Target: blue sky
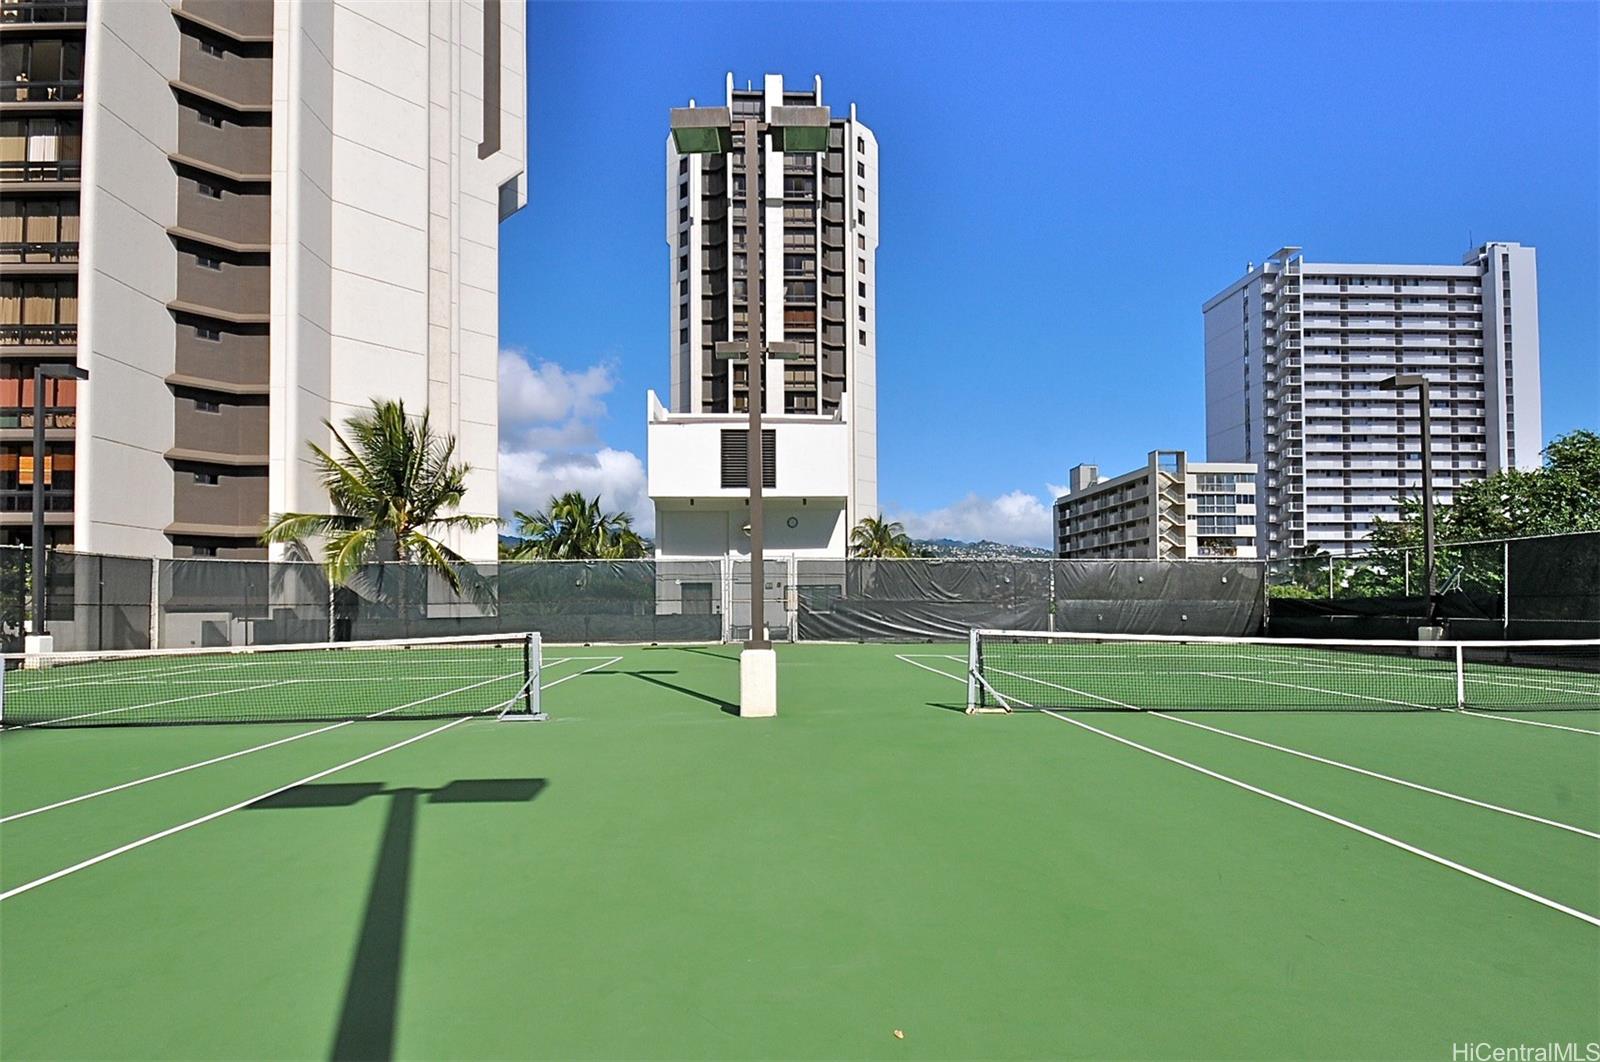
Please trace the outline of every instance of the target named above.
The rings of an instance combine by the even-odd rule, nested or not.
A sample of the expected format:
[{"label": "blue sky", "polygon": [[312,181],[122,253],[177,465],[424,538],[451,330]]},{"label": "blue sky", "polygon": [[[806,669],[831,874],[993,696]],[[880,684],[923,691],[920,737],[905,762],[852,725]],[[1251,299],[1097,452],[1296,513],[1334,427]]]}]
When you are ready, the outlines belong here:
[{"label": "blue sky", "polygon": [[689,99],[719,104],[726,70],[742,82],[775,71],[800,84],[822,73],[825,100],[838,110],[854,102],[880,142],[881,245],[877,262],[881,505],[919,533],[1045,543],[1049,493],[1080,460],[1120,474],[1156,447],[1204,452],[1201,303],[1282,244],[1299,244],[1311,260],[1456,262],[1473,241],[1514,240],[1539,248],[1545,437],[1600,423],[1600,209],[1600,6],[1593,4],[1284,5],[1028,4],[529,4],[529,207],[502,225],[502,492],[505,508],[538,504],[553,490],[580,486],[652,523],[643,483],[645,390],[667,391],[669,262],[663,231],[666,110]]}]

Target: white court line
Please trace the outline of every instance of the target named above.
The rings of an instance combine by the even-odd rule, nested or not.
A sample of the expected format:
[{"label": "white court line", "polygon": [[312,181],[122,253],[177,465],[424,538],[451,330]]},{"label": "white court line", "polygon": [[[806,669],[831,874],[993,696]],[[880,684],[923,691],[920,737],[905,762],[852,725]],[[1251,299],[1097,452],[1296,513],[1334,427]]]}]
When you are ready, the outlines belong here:
[{"label": "white court line", "polygon": [[[1532,901],[1600,928],[1600,917],[1582,911],[1380,832],[1322,810],[1198,765],[1048,709],[1039,709],[1043,714],[1239,788],[1312,815]],[[942,672],[935,672],[955,681],[965,683],[964,677]],[[1081,691],[1072,691],[1084,696],[1095,696]],[[1019,700],[1025,707],[1033,707]]]},{"label": "white court line", "polygon": [[1472,709],[1453,709],[1445,709],[1457,714],[1498,721],[1566,731],[1596,736],[1600,736],[1600,730],[1594,730],[1567,725],[1526,719],[1495,713],[1487,713]]},{"label": "white court line", "polygon": [[347,726],[351,721],[347,720],[316,729],[293,735],[169,770],[76,796],[0,818],[2,824],[137,786],[281,745],[306,737]]},{"label": "white court line", "polygon": [[[43,885],[172,835],[213,820],[291,789],[304,785],[444,731],[476,717],[462,716],[442,725],[292,782],[120,846],[0,893],[0,902],[9,899]],[[565,676],[541,687],[545,689],[624,658],[617,656],[584,671]]]},{"label": "white court line", "polygon": [[[0,825],[9,822],[156,781],[222,762],[350,725],[358,720],[346,720],[168,770],[6,816],[0,818]],[[380,718],[388,714],[514,676],[514,672],[488,679],[472,685],[403,704],[367,715],[367,719]],[[559,658],[541,663],[543,669],[569,662],[572,658]],[[541,691],[557,683],[553,682],[540,687]]]},{"label": "white court line", "polygon": [[[1211,677],[1241,680],[1273,685],[1284,685],[1307,691],[1328,693],[1340,696],[1347,696],[1416,708],[1441,711],[1497,721],[1591,735],[1600,737],[1600,731],[1568,725],[1525,719],[1498,713],[1489,713],[1467,708],[1431,706],[1376,698],[1313,687],[1302,686],[1225,673],[1207,672]],[[965,664],[965,658],[945,653],[944,658]],[[1018,674],[1018,678],[1029,678]]]},{"label": "white court line", "polygon": [[[623,656],[614,656],[590,667],[555,680],[540,687],[542,691],[569,680],[587,674],[623,660]],[[572,659],[600,659],[597,657],[584,657]]]},{"label": "white court line", "polygon": [[299,786],[305,785],[347,768],[421,740],[467,721],[474,717],[460,717],[442,725],[305,777],[141,838],[20,885],[0,893],[0,902],[9,899],[43,885],[172,835],[213,820]]},{"label": "white court line", "polygon": [[[1154,709],[1140,709],[1133,705],[1104,698],[1095,698],[1126,708],[1256,745],[1447,799],[1600,840],[1600,834],[1580,827],[1458,794],[1306,752]],[[1093,696],[1068,686],[1012,672],[1002,672],[1027,681],[1085,696]]]},{"label": "white court line", "polygon": [[90,718],[176,703],[226,695],[284,685],[296,680],[292,679],[283,679],[274,681],[241,687],[235,687],[203,694],[195,694],[153,702],[67,716],[9,727],[5,729],[23,729],[44,726],[86,718]]}]

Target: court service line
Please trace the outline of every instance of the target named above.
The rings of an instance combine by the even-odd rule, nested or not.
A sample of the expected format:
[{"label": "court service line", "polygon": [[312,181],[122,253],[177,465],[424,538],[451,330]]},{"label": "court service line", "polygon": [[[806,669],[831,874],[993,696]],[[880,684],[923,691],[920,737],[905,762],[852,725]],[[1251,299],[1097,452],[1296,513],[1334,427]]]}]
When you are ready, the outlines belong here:
[{"label": "court service line", "polygon": [[[1039,709],[1041,713],[1188,769],[1317,817],[1529,900],[1599,928],[1600,918],[1409,843],[1352,821],[1142,744],[1049,709]],[[944,672],[936,672],[964,684],[965,678]],[[1080,695],[1094,697],[1090,694],[1073,690]]]},{"label": "court service line", "polygon": [[[358,720],[348,719],[339,722],[157,773],[6,816],[0,818],[0,825],[44,812],[71,805],[97,797],[114,793],[275,747],[306,737],[345,727]],[[380,718],[391,713],[513,677],[515,672],[478,682],[474,684],[406,703],[367,715],[367,719]],[[574,658],[562,658],[542,663],[543,668],[557,666]],[[541,686],[542,690],[565,679],[560,680]]]},{"label": "court service line", "polygon": [[[1331,766],[1417,791],[1600,840],[1600,833],[1577,826],[1436,788],[1347,763],[1267,741],[1212,725],[1154,709],[1140,709],[1133,705],[1104,698],[1095,698],[1149,715],[1214,733],[1325,765]],[[1030,676],[1002,671],[1024,680],[1085,696],[1092,696],[1067,686]],[[1222,678],[1226,676],[1215,674],[1210,677]]]},{"label": "court service line", "polygon": [[250,691],[288,684],[297,680],[289,679],[281,679],[274,681],[198,694],[194,694],[152,702],[99,711],[83,713],[15,726],[7,729],[20,729],[51,725],[86,718],[96,717],[183,702]]},{"label": "court service line", "polygon": [[337,772],[414,743],[468,721],[474,717],[460,717],[442,725],[286,784],[130,842],[0,893],[1,902],[159,840],[213,820],[294,788],[314,782]]},{"label": "court service line", "polygon": [[[1442,711],[1497,721],[1584,734],[1600,737],[1600,731],[1564,724],[1525,719],[1467,708],[1422,705],[1410,702],[1390,700],[1313,687],[1296,685],[1229,673],[1207,672],[1186,672],[1271,685],[1279,685],[1311,692],[1321,692],[1339,696],[1348,696],[1408,707]],[[943,658],[965,664],[965,658],[949,654],[943,654]],[[1026,675],[1017,677],[1028,679]]]},{"label": "court service line", "polygon": [[1457,714],[1503,722],[1519,724],[1596,736],[1600,736],[1600,730],[1587,729],[1574,726],[1520,718],[1501,714],[1489,713],[1467,708],[1451,708],[1445,710]]}]

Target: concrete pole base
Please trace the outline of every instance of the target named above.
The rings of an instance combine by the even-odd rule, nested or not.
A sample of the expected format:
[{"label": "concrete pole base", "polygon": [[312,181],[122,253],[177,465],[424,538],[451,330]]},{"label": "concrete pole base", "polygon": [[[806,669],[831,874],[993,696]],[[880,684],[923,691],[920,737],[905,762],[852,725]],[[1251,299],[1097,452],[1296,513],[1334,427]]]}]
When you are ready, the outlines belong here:
[{"label": "concrete pole base", "polygon": [[739,713],[740,717],[774,717],[777,713],[777,665],[775,649],[746,649],[741,650],[740,661],[740,690]]},{"label": "concrete pole base", "polygon": [[32,669],[44,666],[44,662],[39,658],[54,653],[54,640],[52,635],[48,634],[41,635],[29,635],[25,636],[24,650],[26,657],[23,664],[25,669]]}]

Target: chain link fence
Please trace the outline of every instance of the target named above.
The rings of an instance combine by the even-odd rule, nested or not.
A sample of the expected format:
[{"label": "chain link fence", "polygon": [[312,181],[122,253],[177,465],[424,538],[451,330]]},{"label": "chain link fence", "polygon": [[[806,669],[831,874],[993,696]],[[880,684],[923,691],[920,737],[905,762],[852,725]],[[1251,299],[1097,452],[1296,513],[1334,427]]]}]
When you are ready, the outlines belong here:
[{"label": "chain link fence", "polygon": [[[46,558],[47,623],[59,651],[298,643],[538,630],[549,643],[731,642],[748,638],[752,581],[749,563],[741,560],[505,561],[464,570],[459,591],[439,572],[393,563],[365,565],[343,586],[332,586],[318,564],[198,558],[158,560],[55,551]],[[760,585],[768,631],[773,639],[803,641],[943,641],[964,639],[972,627],[1083,632],[1230,635],[1339,633],[1357,637],[1412,636],[1429,613],[1420,550],[1397,550],[1364,556],[1299,558],[1285,561],[1069,561],[1042,559],[908,560],[768,558]],[[1438,549],[1436,612],[1459,638],[1600,637],[1600,533],[1449,545]],[[16,652],[32,627],[30,552],[24,547],[0,547],[0,645]]]}]

